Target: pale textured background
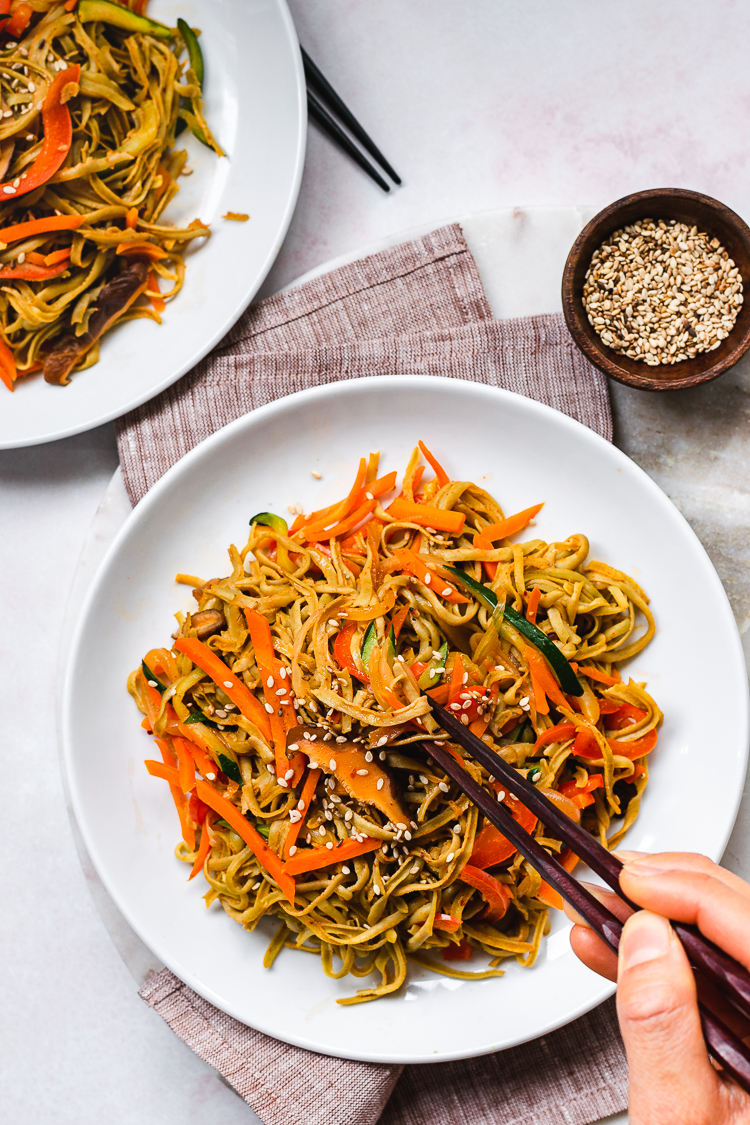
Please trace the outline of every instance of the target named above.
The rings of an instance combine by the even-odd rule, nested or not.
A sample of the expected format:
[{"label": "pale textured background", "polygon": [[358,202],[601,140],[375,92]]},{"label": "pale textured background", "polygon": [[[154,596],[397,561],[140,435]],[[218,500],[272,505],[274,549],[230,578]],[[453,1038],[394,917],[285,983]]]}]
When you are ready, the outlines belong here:
[{"label": "pale textured background", "polygon": [[[600,206],[633,189],[671,185],[707,191],[749,217],[750,8],[736,0],[627,0],[467,0],[294,0],[291,7],[304,44],[404,177],[405,187],[388,198],[313,129],[297,214],[268,285],[273,289],[332,257],[401,230],[480,210],[518,204],[581,203]],[[250,1125],[253,1114],[146,1009],[88,894],[65,813],[56,748],[52,683],[66,595],[85,534],[117,461],[111,426],[54,445],[0,453],[0,560],[5,610],[0,669],[4,705],[3,754],[5,862],[0,873],[0,968],[4,1018],[0,1026],[0,1069],[4,1121],[71,1125],[185,1125]],[[747,568],[750,477],[745,434],[750,384],[743,370],[702,392],[655,398],[616,388],[617,441],[673,496],[708,546],[743,625],[750,614]],[[742,818],[727,856],[738,867],[748,833]]]}]

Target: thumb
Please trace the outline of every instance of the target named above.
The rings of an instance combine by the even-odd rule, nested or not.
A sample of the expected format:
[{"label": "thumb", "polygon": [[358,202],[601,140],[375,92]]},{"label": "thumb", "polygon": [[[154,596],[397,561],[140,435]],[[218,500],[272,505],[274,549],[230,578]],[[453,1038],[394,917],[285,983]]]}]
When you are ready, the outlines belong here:
[{"label": "thumb", "polygon": [[630,1070],[630,1125],[681,1125],[686,1121],[714,1121],[720,1098],[720,1081],[709,1061],[698,1012],[695,981],[682,946],[665,918],[647,911],[640,911],[629,918],[624,927],[619,950],[617,1010]]}]

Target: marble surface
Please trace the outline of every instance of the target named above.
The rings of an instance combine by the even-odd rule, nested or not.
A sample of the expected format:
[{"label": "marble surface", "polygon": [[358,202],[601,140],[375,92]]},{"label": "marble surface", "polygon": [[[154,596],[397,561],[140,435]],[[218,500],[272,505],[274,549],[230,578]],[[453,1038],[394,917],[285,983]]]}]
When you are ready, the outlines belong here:
[{"label": "marble surface", "polygon": [[[475,0],[467,7],[450,0],[292,0],[292,11],[305,46],[405,177],[404,188],[387,197],[313,130],[297,213],[265,290],[271,292],[324,261],[402,231],[501,206],[584,203],[595,209],[629,191],[669,184],[707,191],[748,217],[748,153],[745,141],[750,90],[744,47],[750,31],[750,9],[732,0],[661,0],[659,5],[633,0],[626,7],[583,0],[555,6],[541,0]],[[1,751],[7,795],[3,833],[15,862],[2,865],[0,937],[4,1018],[0,1027],[0,1067],[4,1117],[13,1121],[129,1125],[257,1121],[251,1111],[138,1000],[130,972],[112,942],[90,895],[67,816],[57,757],[53,687],[66,601],[83,541],[117,463],[112,426],[61,443],[0,454],[0,566],[6,603],[0,671],[8,702]],[[696,391],[652,396],[613,386],[617,443],[647,470],[677,503],[706,546],[730,596],[744,639],[750,631],[749,527],[750,461],[745,434],[750,396],[750,360],[720,380]],[[729,868],[750,876],[750,811],[744,804],[725,858]],[[531,284],[531,270],[519,270],[518,287]]]}]

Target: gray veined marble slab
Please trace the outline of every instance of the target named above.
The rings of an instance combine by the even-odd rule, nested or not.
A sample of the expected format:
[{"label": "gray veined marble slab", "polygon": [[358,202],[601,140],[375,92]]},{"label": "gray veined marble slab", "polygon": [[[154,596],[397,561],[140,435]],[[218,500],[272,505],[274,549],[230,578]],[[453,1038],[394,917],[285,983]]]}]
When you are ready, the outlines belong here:
[{"label": "gray veined marble slab", "polygon": [[[746,437],[750,415],[750,353],[739,365],[718,380],[688,392],[649,394],[611,383],[616,443],[658,483],[687,519],[706,548],[725,586],[743,639],[746,655],[750,655],[750,443]],[[576,235],[594,212],[589,207],[509,208],[459,218],[478,267],[492,311],[498,318],[561,311],[560,280],[565,257]],[[84,591],[110,543],[129,514],[130,505],[118,470],[112,479],[87,538],[69,600],[61,650],[64,655]],[[81,861],[98,909],[114,942],[138,983],[161,966],[121,917],[98,878],[76,834]],[[750,802],[743,801],[724,860],[726,866],[750,880]],[[437,227],[433,221],[327,263],[298,279],[298,283]],[[710,655],[700,651],[700,590],[695,590],[693,602],[684,609],[696,617],[696,659],[710,659]],[[616,1115],[600,1125],[626,1125],[626,1115]],[[258,1120],[248,1108],[248,1121]]]}]

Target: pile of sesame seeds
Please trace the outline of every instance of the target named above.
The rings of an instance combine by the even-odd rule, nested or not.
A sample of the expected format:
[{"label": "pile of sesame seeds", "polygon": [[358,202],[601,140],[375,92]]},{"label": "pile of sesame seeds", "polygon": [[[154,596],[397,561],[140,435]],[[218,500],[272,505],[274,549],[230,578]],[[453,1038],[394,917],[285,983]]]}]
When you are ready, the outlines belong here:
[{"label": "pile of sesame seeds", "polygon": [[591,324],[604,343],[617,352],[650,365],[674,364],[716,349],[732,329],[743,302],[743,284],[738,268],[717,239],[675,220],[645,219],[614,232],[595,252],[584,282],[583,303]]}]

